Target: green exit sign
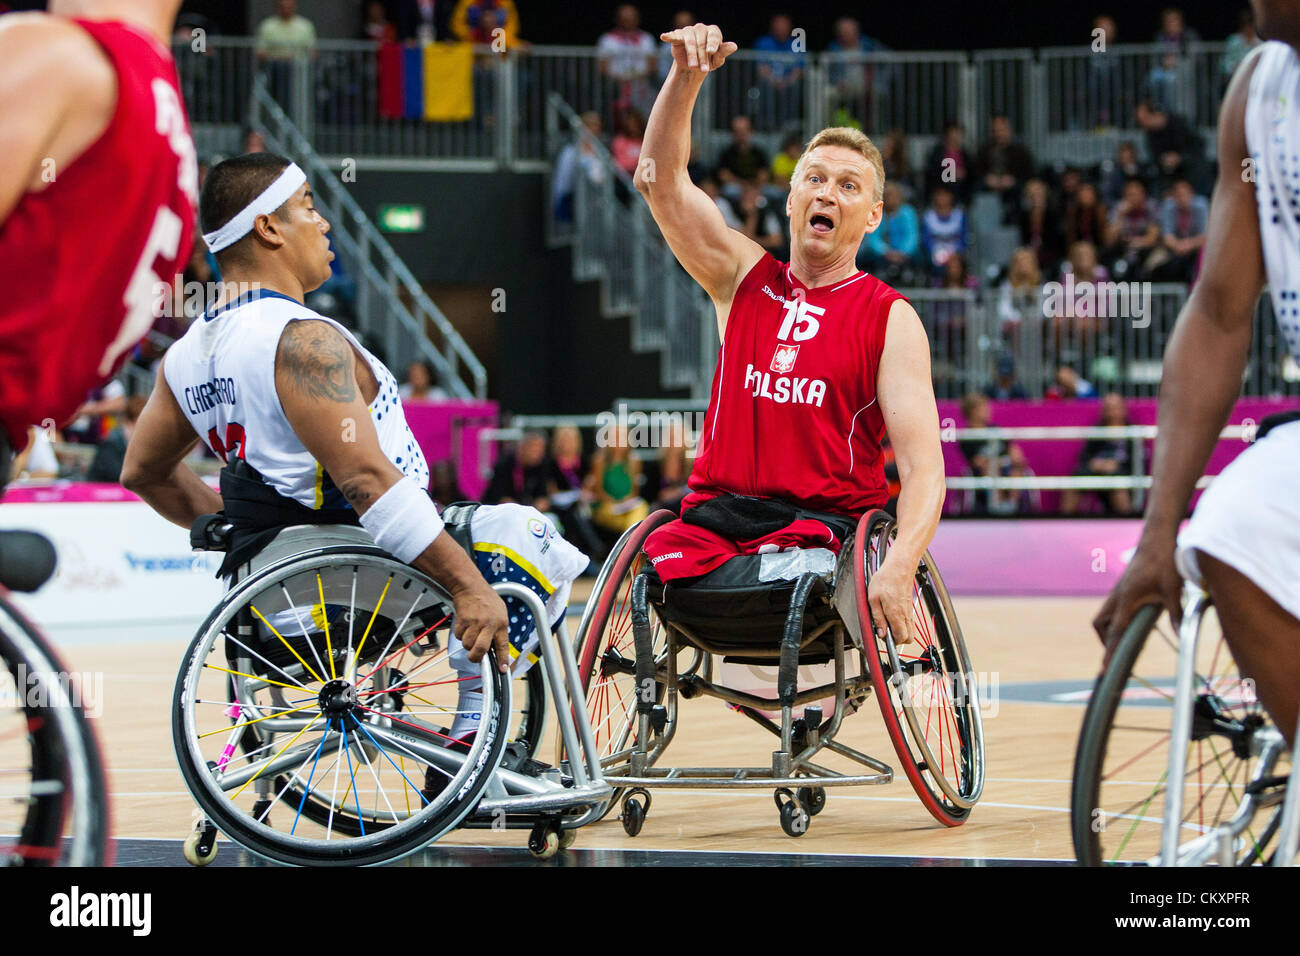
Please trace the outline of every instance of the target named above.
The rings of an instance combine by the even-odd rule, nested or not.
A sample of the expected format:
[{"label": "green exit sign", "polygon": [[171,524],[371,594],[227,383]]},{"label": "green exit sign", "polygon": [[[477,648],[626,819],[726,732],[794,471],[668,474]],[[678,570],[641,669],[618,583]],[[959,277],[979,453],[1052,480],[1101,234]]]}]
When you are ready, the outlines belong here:
[{"label": "green exit sign", "polygon": [[425,209],[422,205],[404,204],[389,204],[379,206],[378,223],[382,231],[390,233],[418,233],[423,231],[425,227]]}]

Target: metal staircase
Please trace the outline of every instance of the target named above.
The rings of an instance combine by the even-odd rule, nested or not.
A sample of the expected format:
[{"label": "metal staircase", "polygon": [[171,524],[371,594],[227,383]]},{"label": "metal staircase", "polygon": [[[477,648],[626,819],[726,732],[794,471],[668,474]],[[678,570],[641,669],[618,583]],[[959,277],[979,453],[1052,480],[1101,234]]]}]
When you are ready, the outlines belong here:
[{"label": "metal staircase", "polygon": [[[583,127],[578,116],[560,96],[551,93],[547,101],[547,137],[549,165],[546,220],[549,245],[571,245],[574,278],[579,281],[600,281],[601,314],[607,318],[626,317],[630,321],[632,347],[635,351],[660,353],[660,383],[665,390],[689,389],[693,398],[707,398],[718,348],[715,310],[707,295],[678,264],[629,177],[613,160],[606,147]],[[574,164],[572,214],[567,220],[558,216],[553,187],[558,156],[570,145],[582,151],[583,161]]]}]

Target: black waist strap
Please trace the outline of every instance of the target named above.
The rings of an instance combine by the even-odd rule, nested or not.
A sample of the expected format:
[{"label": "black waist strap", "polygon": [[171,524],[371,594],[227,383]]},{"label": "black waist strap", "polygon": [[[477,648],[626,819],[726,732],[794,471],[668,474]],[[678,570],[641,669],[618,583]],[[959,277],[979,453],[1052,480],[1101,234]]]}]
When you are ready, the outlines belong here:
[{"label": "black waist strap", "polygon": [[232,574],[238,566],[248,561],[270,542],[280,530],[288,526],[310,524],[360,524],[358,516],[352,509],[312,509],[282,495],[269,486],[258,472],[240,458],[221,469],[220,486],[224,514],[233,527],[229,549],[217,575],[221,577]]},{"label": "black waist strap", "polygon": [[843,543],[855,530],[858,522],[850,516],[816,512],[780,499],[761,498],[730,494],[725,494],[701,503],[684,511],[681,518],[684,522],[705,528],[734,541],[747,541],[780,531],[798,519],[811,519],[820,521],[833,531]]}]

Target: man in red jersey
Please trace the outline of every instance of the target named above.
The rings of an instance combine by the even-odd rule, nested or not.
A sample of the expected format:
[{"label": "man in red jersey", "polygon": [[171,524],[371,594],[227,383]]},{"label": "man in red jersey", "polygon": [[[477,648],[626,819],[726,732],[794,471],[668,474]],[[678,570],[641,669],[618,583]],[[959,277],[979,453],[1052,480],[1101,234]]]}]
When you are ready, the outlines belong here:
[{"label": "man in red jersey", "polygon": [[48,420],[60,425],[77,410],[88,392],[113,374],[127,353],[152,325],[157,283],[169,283],[189,257],[197,202],[197,162],[168,44],[180,0],[50,0],[50,12],[0,16],[0,213],[0,446],[24,447],[29,426]]},{"label": "man in red jersey", "polygon": [[813,138],[795,168],[786,210],[791,222],[791,262],[781,264],[756,243],[726,226],[715,203],[687,177],[692,110],[706,75],[738,48],[715,26],[698,24],[663,34],[675,61],[651,112],[635,182],[678,260],[715,301],[722,346],[684,513],[728,496],[784,501],[817,512],[855,517],[889,500],[879,442],[887,430],[894,448],[902,488],[898,501],[898,538],[869,587],[869,601],[878,634],[886,621],[900,643],[914,639],[912,604],[914,572],[937,527],[946,488],[926,334],[913,308],[899,293],[856,268],[855,257],[863,237],[881,223],[884,174],[879,151],[861,131],[830,127]]}]

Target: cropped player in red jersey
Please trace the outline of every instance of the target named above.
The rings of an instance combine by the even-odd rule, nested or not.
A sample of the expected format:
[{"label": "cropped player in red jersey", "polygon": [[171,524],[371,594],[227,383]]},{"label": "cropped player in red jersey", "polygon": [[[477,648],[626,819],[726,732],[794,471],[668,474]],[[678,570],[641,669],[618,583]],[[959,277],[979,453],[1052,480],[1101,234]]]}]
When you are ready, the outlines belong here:
[{"label": "cropped player in red jersey", "polygon": [[29,426],[49,420],[61,425],[84,400],[89,390],[106,380],[152,324],[157,282],[170,282],[189,256],[197,202],[197,163],[168,42],[180,0],[50,0],[50,12],[0,16],[0,216],[0,458],[7,462],[6,443],[23,448]]},{"label": "cropped player in red jersey", "polygon": [[691,113],[706,75],[738,48],[715,26],[698,24],[661,35],[671,45],[674,63],[648,121],[635,182],[677,258],[714,300],[723,344],[684,511],[728,495],[781,500],[818,512],[854,517],[889,500],[879,444],[887,429],[895,450],[902,490],[898,500],[898,538],[868,590],[877,629],[886,620],[899,641],[913,640],[912,605],[914,572],[936,529],[944,497],[944,472],[926,334],[914,309],[897,292],[855,267],[860,242],[881,223],[884,174],[879,151],[861,131],[830,127],[813,138],[795,168],[786,210],[791,222],[791,262],[781,264],[756,243],[728,227],[711,199],[687,178]]}]

